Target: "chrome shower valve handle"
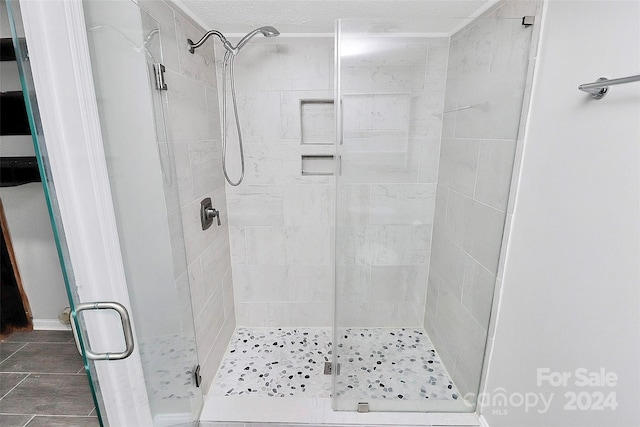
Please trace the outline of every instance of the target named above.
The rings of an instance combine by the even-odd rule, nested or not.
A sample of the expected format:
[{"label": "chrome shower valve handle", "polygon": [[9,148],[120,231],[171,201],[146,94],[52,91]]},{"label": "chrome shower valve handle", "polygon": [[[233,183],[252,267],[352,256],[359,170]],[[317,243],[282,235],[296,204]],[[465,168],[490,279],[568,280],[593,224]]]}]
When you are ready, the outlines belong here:
[{"label": "chrome shower valve handle", "polygon": [[211,220],[214,218],[217,218],[217,225],[220,226],[221,224],[220,216],[220,212],[214,208],[208,208],[206,209],[205,210],[205,215],[206,219]]},{"label": "chrome shower valve handle", "polygon": [[218,219],[217,220],[217,225],[221,226],[220,212],[216,209],[212,207],[212,203],[211,198],[206,198],[201,201],[200,215],[202,230],[208,229],[213,223],[214,218]]}]

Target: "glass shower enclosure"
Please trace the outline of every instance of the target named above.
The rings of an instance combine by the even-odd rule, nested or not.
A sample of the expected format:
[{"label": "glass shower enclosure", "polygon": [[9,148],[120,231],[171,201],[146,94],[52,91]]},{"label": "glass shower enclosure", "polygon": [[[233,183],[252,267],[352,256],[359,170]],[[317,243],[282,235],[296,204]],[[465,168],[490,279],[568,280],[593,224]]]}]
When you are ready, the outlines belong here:
[{"label": "glass shower enclosure", "polygon": [[133,318],[136,324],[136,335],[152,417],[157,427],[196,422],[203,403],[202,391],[196,381],[198,360],[188,278],[177,182],[171,144],[167,136],[166,113],[166,89],[156,77],[162,73],[162,43],[159,24],[134,2],[98,2],[84,1],[84,10],[95,88],[108,172]]},{"label": "glass shower enclosure", "polygon": [[[115,305],[113,290],[80,284],[73,274],[79,267],[70,252],[64,229],[71,224],[63,222],[54,175],[50,153],[55,151],[60,157],[60,148],[48,145],[44,137],[31,66],[24,35],[16,33],[16,22],[20,22],[19,2],[12,1],[8,3],[19,67],[36,153],[74,321],[80,332],[76,342],[83,357],[100,425],[111,425],[110,410],[121,418],[123,410],[116,405],[149,408],[153,426],[192,425],[197,422],[203,403],[202,391],[197,380],[198,360],[176,179],[171,146],[166,130],[166,94],[156,78],[162,59],[162,44],[158,23],[133,2],[87,1],[82,3],[93,78],[93,86],[104,151],[110,195],[94,194],[95,198],[105,197],[113,206],[119,242],[106,242],[114,245],[121,256],[123,271],[112,272],[105,280],[124,274],[126,280],[134,338],[132,359],[137,359],[142,366],[143,379],[117,359],[115,350],[126,346],[122,336],[128,330],[112,310],[94,310],[108,304]],[[123,377],[141,381],[136,386],[146,391],[146,399],[133,402],[119,402],[120,396],[105,395],[100,387],[116,378],[124,385]],[[78,163],[71,166],[94,178],[100,171],[91,170],[92,164]],[[98,264],[106,263],[104,259],[94,258],[87,262]],[[107,357],[97,358],[90,355],[89,349],[95,354]]]},{"label": "glass shower enclosure", "polygon": [[[523,104],[532,55],[533,27],[523,25],[523,15],[539,16],[538,2],[497,3],[478,18],[441,18],[429,22],[391,22],[383,20],[339,20],[335,41],[336,181],[334,318],[333,327],[333,409],[343,411],[473,412],[478,394],[494,292],[500,281],[499,263],[503,232],[510,212],[509,200]],[[202,403],[202,392],[193,385],[197,356],[187,277],[174,166],[164,124],[165,100],[152,77],[163,53],[158,24],[133,2],[83,2],[98,105],[121,248],[148,397],[156,426],[195,422]]]},{"label": "glass shower enclosure", "polygon": [[333,393],[333,409],[347,411],[474,412],[479,388],[506,217],[522,107],[528,75],[533,27],[523,25],[523,16],[537,14],[537,3],[500,3],[477,18],[445,18],[430,23],[392,22],[381,20],[340,20],[336,29],[336,106],[337,128]]}]

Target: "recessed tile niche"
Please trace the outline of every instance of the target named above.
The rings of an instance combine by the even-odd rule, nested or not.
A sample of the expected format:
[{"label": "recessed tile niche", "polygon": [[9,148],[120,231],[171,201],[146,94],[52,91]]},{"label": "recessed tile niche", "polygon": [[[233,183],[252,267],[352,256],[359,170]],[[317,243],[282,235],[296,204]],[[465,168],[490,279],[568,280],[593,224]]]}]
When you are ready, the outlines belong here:
[{"label": "recessed tile niche", "polygon": [[301,144],[318,145],[332,145],[335,141],[335,125],[334,102],[330,99],[323,99],[309,100],[303,99],[300,101],[301,139]]},{"label": "recessed tile niche", "polygon": [[334,174],[335,165],[334,164],[334,155],[301,155],[301,175],[314,175],[329,176]]}]

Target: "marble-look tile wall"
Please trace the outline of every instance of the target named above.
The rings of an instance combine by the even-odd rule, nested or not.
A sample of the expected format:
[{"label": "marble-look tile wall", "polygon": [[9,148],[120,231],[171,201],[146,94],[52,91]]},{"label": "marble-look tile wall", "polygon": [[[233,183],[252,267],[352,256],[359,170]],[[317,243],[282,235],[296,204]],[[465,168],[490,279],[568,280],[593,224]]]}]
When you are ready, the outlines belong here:
[{"label": "marble-look tile wall", "polygon": [[[243,48],[235,61],[237,97],[245,149],[246,171],[244,182],[238,187],[227,186],[233,272],[238,324],[245,326],[331,326],[333,292],[332,259],[332,236],[335,177],[301,175],[301,155],[334,154],[333,105],[316,101],[333,100],[333,40],[329,38],[294,38],[265,40],[257,38]],[[422,325],[435,194],[439,140],[448,47],[448,39],[391,39],[393,49],[367,59],[353,60],[343,68],[344,88],[345,140],[340,194],[339,235],[345,239],[340,253],[349,265],[338,278],[348,306],[337,308],[346,315],[343,323],[355,326],[413,326]],[[232,118],[227,116],[230,152],[228,163],[233,178],[239,173],[237,153],[232,152],[237,141]],[[368,249],[361,259],[357,258],[365,245]],[[217,44],[217,58],[224,54]],[[219,84],[222,65],[218,59]]]},{"label": "marble-look tile wall", "polygon": [[[342,158],[342,176],[338,186],[336,286],[337,296],[337,322],[340,327],[361,326],[368,327],[419,326],[423,324],[434,214],[440,133],[449,43],[447,38],[380,38],[375,39],[375,51],[341,58],[342,75],[343,143],[338,150]],[[344,43],[355,46],[369,42],[356,37]]]},{"label": "marble-look tile wall", "polygon": [[[301,175],[301,155],[333,154],[334,132],[327,124],[333,125],[333,104],[316,102],[301,104],[301,100],[333,102],[333,40],[329,38],[290,38],[268,39],[257,37],[244,47],[235,60],[235,73],[238,107],[244,145],[246,172],[243,183],[236,187],[226,185],[229,215],[231,254],[238,326],[330,326],[332,309],[332,268],[331,229],[333,218],[334,177]],[[227,158],[229,172],[234,181],[239,175],[238,141],[232,114],[227,114],[227,121],[229,154]],[[223,51],[216,42],[218,80],[221,85]],[[305,117],[304,142],[301,113],[311,113]],[[231,105],[230,94],[227,103]]]},{"label": "marble-look tile wall", "polygon": [[431,265],[428,282],[427,303],[424,325],[461,393],[476,392],[479,384],[507,209],[529,59],[532,29],[521,24],[522,15],[536,15],[538,2],[509,1],[500,4],[452,36],[447,74],[445,103],[443,125],[436,196]]},{"label": "marble-look tile wall", "polygon": [[[213,49],[200,49],[193,55],[186,50],[187,37],[197,41],[205,31],[168,2],[145,0],[138,2],[160,25],[165,75],[168,88],[166,93],[167,113],[165,117],[168,143],[160,153],[165,155],[163,161],[175,161],[175,176],[164,177],[177,191],[165,191],[170,195],[167,201],[177,287],[183,306],[191,304],[192,312],[184,312],[183,316],[193,316],[198,355],[203,379],[203,389],[207,390],[213,379],[235,326],[235,313],[230,258],[227,204],[223,177],[220,168],[221,144],[215,63]],[[199,211],[201,200],[209,196],[221,214],[222,226],[214,225],[206,231],[201,230]]]}]

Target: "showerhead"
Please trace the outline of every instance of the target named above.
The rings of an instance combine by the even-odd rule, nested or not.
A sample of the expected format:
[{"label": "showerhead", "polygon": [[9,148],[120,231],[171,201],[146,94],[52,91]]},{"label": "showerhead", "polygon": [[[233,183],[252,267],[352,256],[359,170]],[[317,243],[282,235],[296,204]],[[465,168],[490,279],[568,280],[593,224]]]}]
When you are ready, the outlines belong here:
[{"label": "showerhead", "polygon": [[238,43],[235,48],[236,52],[232,52],[235,54],[253,37],[257,34],[260,33],[266,37],[275,37],[281,34],[275,27],[269,26],[263,26],[252,31],[242,38]]},{"label": "showerhead", "polygon": [[266,37],[274,37],[280,35],[280,32],[275,28],[271,26],[263,26],[265,27],[260,27],[258,30]]},{"label": "showerhead", "polygon": [[228,54],[237,55],[240,49],[253,37],[257,34],[260,33],[267,37],[274,37],[280,35],[279,31],[275,28],[271,26],[264,26],[250,32],[241,39],[235,47],[231,45],[222,33],[216,30],[209,30],[196,44],[190,39],[187,40],[190,53],[194,53],[195,49],[199,47],[212,35],[219,37],[224,46],[227,50]]}]

